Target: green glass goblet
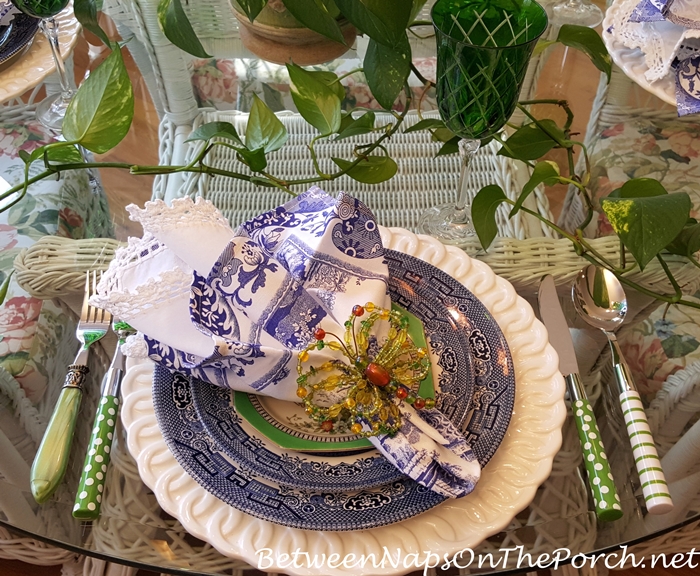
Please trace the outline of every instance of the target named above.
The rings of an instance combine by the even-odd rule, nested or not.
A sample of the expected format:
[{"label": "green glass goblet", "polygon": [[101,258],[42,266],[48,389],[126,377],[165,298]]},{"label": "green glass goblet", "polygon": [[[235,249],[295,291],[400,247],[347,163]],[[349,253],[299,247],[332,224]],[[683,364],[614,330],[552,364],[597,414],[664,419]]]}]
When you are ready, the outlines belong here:
[{"label": "green glass goblet", "polygon": [[421,231],[449,244],[460,244],[475,234],[471,220],[467,186],[471,160],[479,149],[481,141],[491,137],[500,131],[514,112],[532,52],[537,41],[547,27],[547,15],[543,8],[532,0],[438,0],[432,8],[432,19],[436,33],[437,49],[437,99],[441,117],[449,129],[464,140],[459,141],[461,168],[457,203],[434,207],[423,214],[419,226]]}]

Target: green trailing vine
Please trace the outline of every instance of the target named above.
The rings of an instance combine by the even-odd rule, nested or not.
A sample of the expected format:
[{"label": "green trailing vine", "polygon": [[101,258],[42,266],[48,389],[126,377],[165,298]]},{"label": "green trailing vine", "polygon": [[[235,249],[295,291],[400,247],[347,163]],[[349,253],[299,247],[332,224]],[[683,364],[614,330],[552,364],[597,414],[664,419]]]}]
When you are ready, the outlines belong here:
[{"label": "green trailing vine", "polygon": [[[369,38],[370,47],[361,68],[340,77],[333,73],[307,70],[291,63],[287,65],[294,103],[305,120],[320,132],[308,144],[310,176],[287,180],[268,171],[268,158],[287,143],[288,134],[284,126],[264,102],[255,97],[244,134],[239,134],[230,122],[213,122],[199,127],[188,139],[200,145],[192,161],[182,165],[134,165],[123,162],[86,162],[80,149],[102,154],[119,144],[128,131],[135,113],[133,92],[118,43],[110,41],[99,25],[96,0],[75,0],[75,14],[86,29],[94,32],[113,52],[82,84],[68,110],[63,129],[65,141],[48,144],[30,153],[20,153],[25,165],[25,181],[0,194],[0,212],[23,200],[29,185],[67,170],[117,168],[136,174],[168,174],[187,172],[244,180],[263,189],[278,189],[295,196],[299,187],[330,181],[345,176],[370,184],[382,183],[396,175],[397,166],[384,145],[400,129],[413,100],[407,77],[412,73],[428,88],[430,84],[411,63],[409,36],[428,23],[414,20],[426,0],[281,0],[300,21],[332,39],[339,40],[329,17],[340,13]],[[664,302],[700,308],[699,304],[685,299],[664,258],[668,254],[680,255],[700,268],[694,255],[700,248],[700,224],[689,218],[690,200],[687,194],[668,194],[658,182],[647,179],[633,179],[600,203],[622,245],[620,263],[610,262],[586,240],[583,231],[592,220],[596,210],[590,190],[590,164],[585,146],[571,138],[572,113],[566,101],[540,100],[518,104],[528,121],[502,142],[500,154],[526,163],[533,170],[516,201],[508,199],[501,188],[493,184],[482,189],[473,200],[472,215],[478,237],[486,250],[497,234],[495,214],[502,202],[511,205],[511,217],[521,211],[538,219],[571,242],[578,255],[610,270],[626,285]],[[569,232],[522,205],[540,184],[564,183],[578,190],[587,212],[577,231]],[[165,35],[178,47],[198,56],[207,55],[188,20],[180,0],[160,0],[159,19]],[[556,41],[585,52],[598,69],[610,76],[612,62],[598,34],[587,28],[563,25]],[[360,108],[345,112],[340,109],[344,94],[341,78],[353,73],[363,73],[374,96],[390,119],[379,122],[376,112]],[[356,145],[348,158],[331,158],[338,170],[323,172],[316,149],[320,141],[372,134],[373,141]],[[674,294],[658,294],[629,279],[629,274],[644,267],[656,259],[669,278]],[[459,138],[436,119],[424,119],[404,131],[430,130],[435,141],[443,142],[437,155],[456,153]],[[239,170],[223,170],[208,163],[209,154],[220,146],[233,149],[241,166]],[[552,119],[536,119],[528,108],[534,104],[546,104],[562,108],[568,117],[561,127]],[[567,175],[562,174],[557,164],[541,158],[555,147],[567,151]],[[253,21],[267,0],[239,0],[239,4]],[[403,113],[391,109],[401,93],[404,99]],[[576,154],[583,156],[583,171],[576,173]],[[29,165],[39,164],[42,170],[30,177]],[[542,41],[539,50],[550,44]]]},{"label": "green trailing vine", "polygon": [[[531,168],[531,176],[515,201],[508,198],[498,185],[490,185],[480,190],[472,202],[472,217],[479,240],[484,249],[488,249],[496,236],[496,210],[503,202],[511,206],[510,217],[521,211],[537,219],[571,242],[576,254],[593,264],[608,269],[625,285],[660,301],[700,308],[699,303],[683,298],[683,294],[666,261],[668,255],[682,256],[696,266],[700,266],[694,255],[700,248],[700,224],[690,217],[691,201],[687,193],[669,194],[658,180],[646,178],[632,179],[600,201],[600,207],[620,240],[620,260],[616,263],[606,258],[587,240],[584,231],[596,215],[596,207],[590,190],[591,168],[588,152],[584,144],[571,138],[572,113],[566,101],[552,100],[521,102],[518,107],[527,117],[529,121],[504,140],[499,154],[522,161]],[[539,214],[522,206],[524,202],[539,184],[563,184],[574,187],[585,207],[585,216],[573,232],[566,231]],[[630,274],[644,270],[652,260],[658,261],[673,288],[673,294],[664,294],[653,291],[630,279]],[[563,108],[568,118],[562,127],[550,119],[536,119],[526,107],[535,104],[546,104]],[[562,175],[555,163],[541,158],[552,149],[564,149],[567,155],[568,175]],[[575,160],[577,152],[582,156],[582,170],[577,173]],[[628,252],[632,257],[632,262],[627,261]]]}]

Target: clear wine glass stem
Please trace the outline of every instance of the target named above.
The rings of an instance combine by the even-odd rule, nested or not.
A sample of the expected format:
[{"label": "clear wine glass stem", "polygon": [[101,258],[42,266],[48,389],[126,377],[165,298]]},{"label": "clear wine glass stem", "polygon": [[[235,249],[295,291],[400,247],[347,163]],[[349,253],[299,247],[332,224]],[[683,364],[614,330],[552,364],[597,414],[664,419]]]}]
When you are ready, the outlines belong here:
[{"label": "clear wine glass stem", "polygon": [[472,139],[464,139],[459,141],[458,146],[461,165],[458,188],[458,197],[455,206],[455,214],[453,222],[456,224],[466,224],[470,222],[470,212],[468,202],[469,192],[468,183],[471,170],[471,162],[480,147],[480,141]]},{"label": "clear wine glass stem", "polygon": [[66,71],[64,63],[60,53],[60,49],[58,37],[58,32],[59,26],[57,21],[53,18],[41,19],[39,26],[48,39],[55,62],[61,88],[61,96],[64,101],[70,101],[73,93]]}]

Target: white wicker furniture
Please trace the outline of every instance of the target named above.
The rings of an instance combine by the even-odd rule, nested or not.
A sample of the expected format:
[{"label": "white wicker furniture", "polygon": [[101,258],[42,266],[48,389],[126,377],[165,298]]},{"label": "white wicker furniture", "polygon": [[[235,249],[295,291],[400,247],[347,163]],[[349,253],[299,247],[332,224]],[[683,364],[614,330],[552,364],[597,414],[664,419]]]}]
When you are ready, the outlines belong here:
[{"label": "white wicker furniture", "polygon": [[[188,536],[177,521],[163,515],[154,497],[142,484],[133,461],[118,438],[107,480],[108,489],[103,506],[103,520],[93,526],[89,548],[119,558],[156,566],[167,562],[168,567],[237,574],[247,567],[223,557],[209,546]],[[241,129],[248,117],[243,114],[198,109],[190,87],[187,58],[164,39],[155,19],[155,0],[110,0],[106,4],[123,34],[135,36],[129,46],[143,70],[152,69],[147,79],[164,121],[161,125],[161,161],[180,164],[194,149],[184,141],[195,125],[215,119],[227,119]],[[563,546],[589,551],[602,536],[588,507],[588,491],[579,473],[580,450],[573,426],[565,426],[563,447],[555,462],[552,475],[541,488],[532,506],[517,517],[508,531],[485,542],[478,552],[491,552],[497,561],[500,549],[524,543],[532,555]],[[367,189],[348,179],[334,184],[368,199],[384,224],[411,227],[422,203],[435,203],[442,193],[451,194],[456,176],[455,160],[447,158],[436,163],[431,158],[437,147],[423,134],[408,134],[395,137],[392,152],[401,164],[403,177],[383,188]],[[514,283],[524,295],[534,288],[542,273],[554,273],[565,294],[565,285],[582,265],[567,242],[556,238],[538,223],[522,218],[509,221],[500,213],[501,237],[488,252],[477,255]],[[220,205],[234,223],[281,202],[281,197],[215,178],[179,177],[160,178],[153,194],[168,199],[181,194],[206,195]],[[80,289],[83,265],[92,265],[102,248],[84,243],[38,246],[18,264],[22,276],[37,292],[47,289],[42,280],[41,262],[62,263],[69,274],[54,277],[49,284],[53,295],[72,286]],[[230,54],[242,53],[235,34],[235,25],[226,0],[200,0],[187,6],[196,29],[208,44]],[[526,177],[515,165],[495,156],[492,148],[478,158],[475,181],[480,185],[497,181],[512,196],[519,190],[515,182]],[[275,169],[293,171],[298,168],[312,130],[295,115],[281,115],[293,138],[289,146],[274,155]],[[603,373],[595,369],[586,382],[593,401],[601,396]],[[605,238],[593,241],[608,257],[616,257],[617,242]],[[653,287],[665,283],[660,271],[652,266],[643,280]],[[696,279],[694,268],[675,263],[676,273],[688,283]],[[549,217],[549,209],[544,195],[535,195],[530,207]],[[340,143],[323,147],[325,161],[334,151],[350,144]],[[634,306],[644,315],[654,304],[642,299]],[[229,166],[233,159],[222,154],[214,159],[218,166]],[[87,560],[88,570],[99,569],[99,561]],[[634,501],[630,486],[622,494],[628,502]],[[406,185],[423,194],[406,195]],[[620,478],[628,479],[630,471],[622,469]],[[391,210],[399,203],[405,210]],[[598,356],[595,350],[590,363]]]}]

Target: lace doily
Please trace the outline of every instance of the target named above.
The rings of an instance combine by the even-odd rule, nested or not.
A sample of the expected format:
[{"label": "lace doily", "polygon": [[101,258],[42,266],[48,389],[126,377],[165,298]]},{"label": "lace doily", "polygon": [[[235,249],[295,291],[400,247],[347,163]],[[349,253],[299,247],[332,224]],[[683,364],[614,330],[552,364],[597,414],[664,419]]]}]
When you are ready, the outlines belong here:
[{"label": "lace doily", "polygon": [[[652,82],[662,79],[670,72],[672,64],[681,46],[687,39],[700,38],[700,29],[686,28],[671,21],[667,20],[648,22],[635,22],[631,18],[639,5],[640,0],[622,0],[613,19],[613,24],[610,31],[617,40],[627,47],[633,49],[638,48],[644,53],[646,65],[650,69],[644,74],[648,81]],[[698,7],[692,7],[693,12],[698,12]]]}]

